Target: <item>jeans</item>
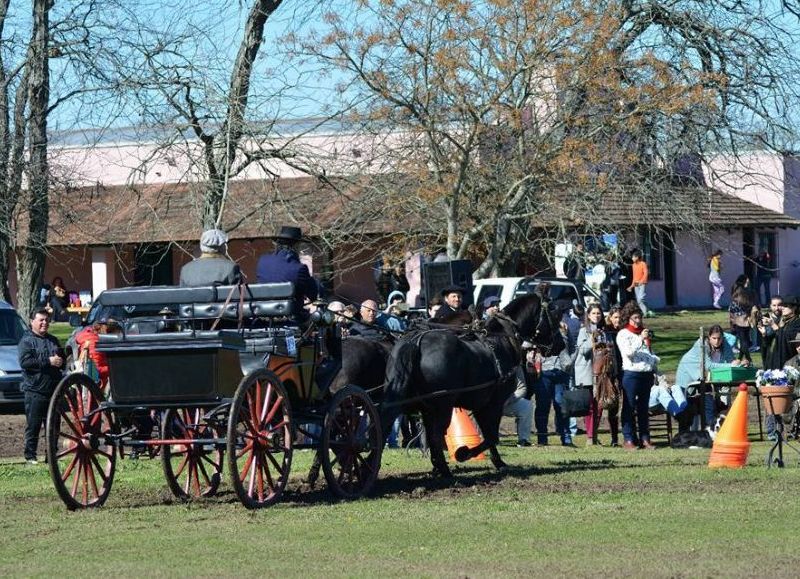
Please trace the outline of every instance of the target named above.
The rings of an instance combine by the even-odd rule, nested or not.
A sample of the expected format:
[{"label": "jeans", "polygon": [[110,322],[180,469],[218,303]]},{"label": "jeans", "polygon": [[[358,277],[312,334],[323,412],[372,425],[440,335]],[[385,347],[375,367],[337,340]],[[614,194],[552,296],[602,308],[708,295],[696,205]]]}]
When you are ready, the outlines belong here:
[{"label": "jeans", "polygon": [[398,416],[393,423],[387,438],[387,444],[388,448],[398,448],[399,446],[398,442],[401,424],[401,420],[402,416]]},{"label": "jeans", "polygon": [[625,370],[623,374],[622,385],[624,391],[622,413],[622,429],[625,442],[633,442],[635,438],[634,419],[638,424],[638,438],[640,442],[650,439],[649,426],[649,399],[654,377],[653,372],[637,372]]},{"label": "jeans", "polygon": [[24,456],[26,460],[36,459],[37,455],[38,441],[42,425],[46,418],[50,399],[50,397],[36,392],[25,391],[24,396],[24,403],[26,419],[26,424],[24,436]]},{"label": "jeans", "polygon": [[530,438],[533,414],[533,406],[531,401],[525,398],[518,398],[513,395],[508,398],[504,404],[503,411],[504,416],[512,417],[516,418],[517,436],[519,442],[528,442]]},{"label": "jeans", "polygon": [[[756,276],[755,287],[755,293],[762,306],[767,307],[771,299],[771,277],[767,276]],[[761,290],[763,286],[763,301],[761,301],[762,292]]]},{"label": "jeans", "polygon": [[649,407],[654,407],[660,405],[668,412],[675,417],[687,408],[687,402],[684,390],[676,385],[669,390],[658,385],[654,385],[650,390],[649,403]]},{"label": "jeans", "polygon": [[644,285],[635,286],[634,291],[637,303],[641,310],[644,315],[647,315],[648,311],[645,300],[646,300],[646,284],[642,284]]},{"label": "jeans", "polygon": [[537,443],[546,445],[548,438],[548,426],[551,404],[555,412],[555,428],[563,443],[571,443],[571,436],[569,429],[569,421],[562,416],[561,409],[561,403],[563,399],[563,393],[568,387],[570,376],[561,370],[548,370],[542,372],[541,376],[534,384],[535,409],[534,414],[534,419],[537,435]]}]

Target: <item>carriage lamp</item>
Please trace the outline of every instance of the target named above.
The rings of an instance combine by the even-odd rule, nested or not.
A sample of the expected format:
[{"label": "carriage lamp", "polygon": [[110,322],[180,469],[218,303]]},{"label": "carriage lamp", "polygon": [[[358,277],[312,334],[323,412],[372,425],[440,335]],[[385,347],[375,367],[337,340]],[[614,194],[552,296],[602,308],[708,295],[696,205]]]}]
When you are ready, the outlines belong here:
[{"label": "carriage lamp", "polygon": [[335,314],[329,310],[317,310],[311,314],[310,318],[313,323],[321,325],[333,325],[335,322]]}]

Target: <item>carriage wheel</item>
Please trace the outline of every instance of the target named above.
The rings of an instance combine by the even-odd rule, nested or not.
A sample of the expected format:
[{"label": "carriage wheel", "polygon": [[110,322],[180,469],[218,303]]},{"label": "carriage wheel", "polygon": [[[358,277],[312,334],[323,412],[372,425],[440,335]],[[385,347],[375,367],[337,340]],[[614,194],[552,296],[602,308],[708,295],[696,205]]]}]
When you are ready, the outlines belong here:
[{"label": "carriage wheel", "polygon": [[236,391],[230,412],[227,436],[228,466],[233,486],[241,502],[248,508],[254,509],[268,506],[279,500],[287,484],[292,460],[292,430],[290,405],[287,393],[279,378],[272,372],[265,370],[257,370],[244,378]]},{"label": "carriage wheel", "polygon": [[[184,499],[214,496],[220,484],[224,452],[219,445],[183,443],[163,444],[161,457],[164,474],[171,492],[180,499]],[[206,439],[219,437],[215,428],[203,421],[203,410],[199,408],[168,409],[162,416],[162,439]]]},{"label": "carriage wheel", "polygon": [[383,442],[379,418],[376,408],[365,391],[356,386],[348,385],[334,395],[324,420],[321,447],[322,465],[329,488],[339,497],[348,499],[361,497],[369,492],[376,481],[380,467]]},{"label": "carriage wheel", "polygon": [[49,468],[56,490],[69,510],[102,506],[111,490],[115,470],[116,452],[114,445],[109,443],[106,436],[114,430],[114,416],[109,409],[98,410],[104,398],[94,381],[84,374],[71,374],[64,378],[57,387],[50,401],[47,418],[47,454]]}]

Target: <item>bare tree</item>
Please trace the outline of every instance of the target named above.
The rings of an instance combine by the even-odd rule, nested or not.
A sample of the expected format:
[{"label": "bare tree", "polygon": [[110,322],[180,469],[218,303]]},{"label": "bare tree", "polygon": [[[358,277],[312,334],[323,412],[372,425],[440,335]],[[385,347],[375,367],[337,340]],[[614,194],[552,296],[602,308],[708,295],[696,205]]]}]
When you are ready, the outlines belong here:
[{"label": "bare tree", "polygon": [[[478,257],[477,277],[501,272],[515,250],[546,249],[550,255],[554,241],[570,231],[599,232],[619,229],[607,218],[613,201],[614,215],[663,233],[678,228],[704,235],[708,192],[696,175],[682,171],[688,159],[701,159],[710,152],[756,146],[781,148],[792,136],[788,119],[797,100],[796,29],[767,2],[750,3],[633,0],[592,2],[577,0],[453,0],[397,0],[392,2],[368,1],[353,4],[350,12],[331,12],[317,30],[298,40],[295,51],[304,58],[314,57],[341,71],[340,96],[367,139],[393,134],[404,137],[374,151],[373,175],[358,177],[358,202],[340,222],[348,240],[378,239],[405,248],[445,249],[450,258]],[[374,219],[402,225],[389,234]]]},{"label": "bare tree", "polygon": [[28,173],[29,179],[27,204],[28,224],[27,238],[17,257],[17,265],[19,284],[17,305],[22,312],[29,314],[35,307],[44,266],[49,220],[49,205],[48,194],[49,188],[47,119],[49,102],[49,42],[50,36],[49,17],[53,0],[33,0],[33,29],[27,62],[28,74],[28,108],[30,117],[28,125],[29,167]]}]

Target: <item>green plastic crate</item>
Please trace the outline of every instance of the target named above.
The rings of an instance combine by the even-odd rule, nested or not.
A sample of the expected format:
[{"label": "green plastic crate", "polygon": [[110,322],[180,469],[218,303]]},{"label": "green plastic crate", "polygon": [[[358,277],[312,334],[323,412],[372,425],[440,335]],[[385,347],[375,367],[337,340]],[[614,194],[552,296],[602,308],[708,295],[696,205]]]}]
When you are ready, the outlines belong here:
[{"label": "green plastic crate", "polygon": [[731,367],[717,368],[711,369],[711,382],[726,382],[749,381],[755,380],[756,370],[754,367],[749,367],[729,366]]}]

